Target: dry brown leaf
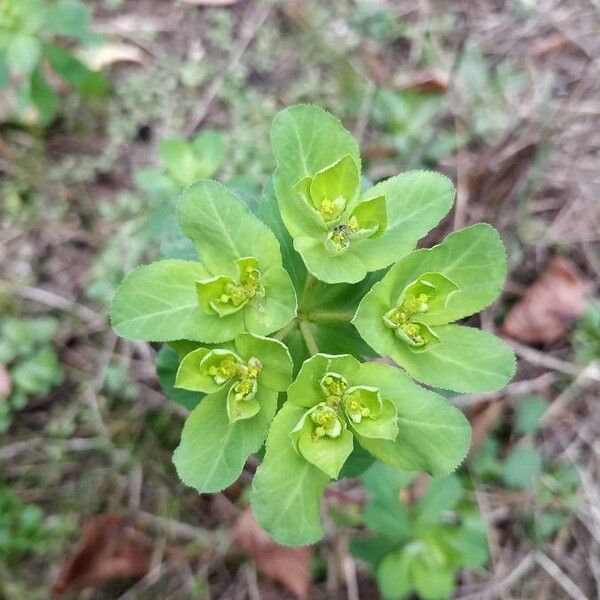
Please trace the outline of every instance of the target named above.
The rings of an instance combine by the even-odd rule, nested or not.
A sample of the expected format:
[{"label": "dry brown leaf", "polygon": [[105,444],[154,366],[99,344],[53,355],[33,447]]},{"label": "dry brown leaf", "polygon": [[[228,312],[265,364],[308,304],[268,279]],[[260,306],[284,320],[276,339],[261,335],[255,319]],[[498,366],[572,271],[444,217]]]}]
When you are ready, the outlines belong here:
[{"label": "dry brown leaf", "polygon": [[12,388],[12,384],[10,376],[5,366],[0,363],[0,397],[7,397],[10,395]]},{"label": "dry brown leaf", "polygon": [[252,558],[258,570],[270,578],[282,584],[298,598],[303,599],[307,597],[310,580],[309,562],[312,550],[308,547],[286,547],[276,544],[260,526],[256,521],[250,508],[246,508],[238,518],[233,527],[232,532],[234,543]]},{"label": "dry brown leaf", "polygon": [[116,43],[89,48],[81,53],[81,58],[88,67],[93,70],[100,70],[106,67],[114,64],[126,62],[140,64],[144,63],[144,53],[139,47],[132,44]]},{"label": "dry brown leaf", "polygon": [[53,594],[58,596],[70,589],[79,589],[107,582],[119,578],[141,578],[150,570],[152,549],[147,537],[135,529],[122,516],[111,514],[99,516],[85,524],[81,542],[67,561],[53,587]]},{"label": "dry brown leaf", "polygon": [[563,49],[566,47],[573,46],[573,42],[562,33],[553,33],[539,40],[533,45],[529,51],[529,55],[535,58],[542,58],[549,54]]},{"label": "dry brown leaf", "polygon": [[395,85],[399,90],[412,90],[424,94],[438,93],[439,94],[447,92],[449,82],[447,74],[441,71],[435,70],[422,71],[420,70],[407,73],[399,78]]},{"label": "dry brown leaf", "polygon": [[587,284],[571,261],[563,257],[556,257],[519,302],[513,306],[506,317],[502,326],[502,332],[508,336],[526,343],[553,343],[565,337],[573,324],[584,312],[586,305],[586,292]]}]

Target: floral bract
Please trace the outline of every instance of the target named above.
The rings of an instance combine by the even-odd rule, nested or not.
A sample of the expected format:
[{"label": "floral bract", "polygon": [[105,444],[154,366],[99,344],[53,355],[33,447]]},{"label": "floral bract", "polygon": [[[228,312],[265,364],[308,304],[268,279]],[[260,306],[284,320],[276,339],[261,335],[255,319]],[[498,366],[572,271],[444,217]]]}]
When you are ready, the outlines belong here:
[{"label": "floral bract", "polygon": [[[182,359],[176,378],[176,387],[207,394],[191,413],[185,423],[180,444],[174,455],[174,461],[181,479],[187,484],[202,492],[213,491],[229,485],[238,477],[249,454],[256,451],[264,441],[271,420],[275,414],[278,392],[285,390],[291,381],[292,363],[286,347],[276,340],[247,334],[237,335],[231,348],[199,348],[190,352]],[[203,460],[210,461],[210,469],[198,468]]]},{"label": "floral bract", "polygon": [[215,343],[226,341],[245,330],[262,336],[285,326],[295,315],[296,303],[294,288],[283,266],[279,245],[272,232],[247,210],[236,196],[215,181],[203,181],[186,189],[178,202],[178,217],[181,230],[195,243],[201,261],[163,260],[135,270],[118,289],[112,307],[113,326],[119,334],[136,339],[159,341],[186,339]]}]

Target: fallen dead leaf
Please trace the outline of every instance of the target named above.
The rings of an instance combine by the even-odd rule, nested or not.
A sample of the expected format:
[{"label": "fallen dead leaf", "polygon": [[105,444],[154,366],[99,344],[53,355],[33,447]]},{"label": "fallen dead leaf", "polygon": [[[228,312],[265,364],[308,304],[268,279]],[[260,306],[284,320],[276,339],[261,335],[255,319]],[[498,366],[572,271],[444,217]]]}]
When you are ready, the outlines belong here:
[{"label": "fallen dead leaf", "polygon": [[119,515],[107,514],[95,518],[84,525],[82,539],[79,545],[68,559],[53,587],[53,595],[58,596],[70,589],[79,589],[100,584],[119,578],[141,578],[150,570],[152,550],[149,539],[137,530]]},{"label": "fallen dead leaf", "polygon": [[535,58],[542,58],[549,54],[563,49],[566,47],[573,46],[573,42],[571,40],[561,33],[553,33],[539,40],[533,45],[529,51],[529,55]]},{"label": "fallen dead leaf", "polygon": [[312,550],[308,547],[287,547],[281,546],[274,542],[256,521],[250,508],[246,508],[233,525],[232,536],[235,544],[252,558],[258,570],[270,578],[282,584],[294,594],[299,599],[307,598],[310,581],[309,562]]},{"label": "fallen dead leaf", "polygon": [[449,82],[447,74],[441,71],[433,70],[423,71],[422,70],[409,72],[403,75],[396,81],[395,86],[401,90],[410,90],[425,94],[437,93],[439,94],[447,92]]},{"label": "fallen dead leaf", "polygon": [[527,343],[553,343],[565,337],[574,323],[585,311],[587,284],[573,263],[564,257],[554,258],[547,268],[528,290],[525,295],[508,313],[501,328],[503,333],[517,340]]},{"label": "fallen dead leaf", "polygon": [[115,43],[89,48],[81,53],[81,58],[88,67],[93,70],[100,70],[111,65],[124,62],[140,64],[144,63],[144,53],[139,47],[132,44]]},{"label": "fallen dead leaf", "polygon": [[5,366],[0,363],[0,397],[7,397],[10,395],[12,388],[12,384],[10,376]]}]

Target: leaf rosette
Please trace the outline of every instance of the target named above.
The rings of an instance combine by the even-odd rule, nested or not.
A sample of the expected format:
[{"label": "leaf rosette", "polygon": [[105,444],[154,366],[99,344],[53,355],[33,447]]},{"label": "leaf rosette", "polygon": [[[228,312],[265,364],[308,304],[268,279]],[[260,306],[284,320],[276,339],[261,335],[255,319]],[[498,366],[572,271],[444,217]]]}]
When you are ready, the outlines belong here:
[{"label": "leaf rosette", "polygon": [[352,321],[365,341],[383,356],[389,356],[416,379],[432,386],[463,392],[478,391],[491,391],[501,388],[514,375],[515,361],[511,349],[498,338],[480,329],[453,324],[458,320],[471,315],[487,307],[500,294],[506,271],[506,260],[504,248],[496,231],[490,225],[478,224],[451,234],[439,245],[429,249],[416,250],[399,260],[388,272],[363,298]]},{"label": "leaf rosette", "polygon": [[329,480],[338,477],[356,443],[373,456],[393,466],[409,470],[423,470],[436,475],[444,475],[453,471],[465,456],[470,442],[470,427],[464,415],[440,396],[417,385],[396,368],[379,363],[362,363],[352,356],[317,354],[304,362],[295,381],[288,389],[288,398],[273,420],[267,440],[265,457],[255,476],[252,502],[258,521],[280,543],[294,545],[312,543],[322,536],[319,510],[321,497]]},{"label": "leaf rosette", "polygon": [[336,118],[317,107],[298,104],[281,112],[274,119],[271,136],[274,153],[277,161],[274,184],[281,216],[293,240],[294,248],[300,253],[310,273],[326,283],[354,282],[362,281],[368,272],[385,268],[415,247],[417,241],[431,229],[450,209],[454,196],[454,189],[450,180],[440,174],[426,171],[411,171],[388,179],[361,193],[360,184],[361,162],[357,143]]},{"label": "leaf rosette", "polygon": [[180,229],[195,245],[200,261],[162,260],[134,270],[117,290],[111,310],[114,329],[124,337],[153,341],[192,340],[210,343],[229,341],[242,331],[264,336],[286,325],[296,315],[296,297],[292,282],[283,267],[279,244],[273,233],[246,208],[239,198],[217,182],[208,180],[196,183],[184,191],[178,202],[177,213]]},{"label": "leaf rosette", "polygon": [[286,389],[291,381],[292,361],[287,349],[280,341],[245,333],[237,336],[232,344],[218,348],[197,348],[184,357],[178,369],[175,385],[178,388],[207,394],[188,416],[183,429],[180,443],[174,454],[173,460],[182,481],[202,493],[218,491],[231,484],[239,475],[248,456],[259,449],[266,437],[269,425],[276,411],[278,394]]},{"label": "leaf rosette", "polygon": [[378,463],[363,475],[364,486],[369,493],[369,501],[365,507],[364,518],[370,536],[352,541],[352,551],[355,556],[372,564],[382,596],[387,600],[401,600],[416,591],[420,597],[435,600],[451,597],[458,572],[463,566],[482,566],[488,561],[488,546],[485,524],[480,517],[472,514],[473,508],[465,497],[465,491],[457,477],[453,476],[431,480],[422,496],[414,503],[407,505],[402,502],[402,492],[414,476]]}]

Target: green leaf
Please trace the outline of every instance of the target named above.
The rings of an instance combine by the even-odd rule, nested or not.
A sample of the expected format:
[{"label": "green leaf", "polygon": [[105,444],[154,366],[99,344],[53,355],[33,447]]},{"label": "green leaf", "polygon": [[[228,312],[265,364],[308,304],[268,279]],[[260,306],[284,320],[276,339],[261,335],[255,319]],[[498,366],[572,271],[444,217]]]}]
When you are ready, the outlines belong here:
[{"label": "green leaf", "polygon": [[12,38],[6,50],[6,61],[11,69],[27,75],[32,72],[38,64],[42,53],[42,48],[39,40],[32,36],[25,34],[19,34]]},{"label": "green leaf", "polygon": [[116,332],[124,337],[149,341],[167,341],[185,339],[216,343],[231,339],[244,329],[244,316],[241,312],[222,318],[208,314],[201,309],[198,303],[194,282],[199,279],[206,278],[209,274],[204,266],[198,262],[175,260],[163,260],[139,268],[133,271],[118,288],[111,309],[112,323]]},{"label": "green leaf", "polygon": [[273,266],[263,273],[261,280],[265,290],[265,297],[258,302],[251,302],[244,308],[244,317],[247,329],[254,334],[261,335],[269,334],[287,325],[296,315],[297,303],[295,291],[291,280],[284,268],[280,266]]},{"label": "green leaf", "polygon": [[156,369],[160,384],[163,391],[171,400],[189,410],[193,409],[203,397],[202,393],[175,388],[175,381],[176,375],[179,365],[179,358],[176,351],[171,346],[164,344],[158,353],[156,360]]},{"label": "green leaf", "polygon": [[434,523],[439,520],[441,513],[454,509],[463,496],[464,491],[459,479],[455,476],[451,476],[442,478],[431,480],[428,485],[426,492],[419,501],[416,507],[415,512],[416,521],[420,524]]},{"label": "green leaf", "polygon": [[197,179],[203,179],[212,177],[222,165],[225,159],[227,150],[223,136],[219,131],[212,129],[205,129],[199,133],[191,143],[196,159],[196,169]]},{"label": "green leaf", "polygon": [[47,32],[80,40],[84,42],[90,37],[90,31],[88,26],[91,18],[91,9],[78,0],[59,0],[54,4],[49,6],[46,13],[46,17],[44,23],[44,28]]},{"label": "green leaf", "polygon": [[55,116],[59,102],[58,97],[53,87],[47,82],[40,69],[36,68],[32,74],[31,79],[31,100],[37,110],[39,115],[40,123],[44,126],[49,124]]},{"label": "green leaf", "polygon": [[386,267],[414,249],[416,242],[425,235],[445,216],[452,206],[455,194],[452,182],[442,174],[429,171],[408,171],[379,183],[366,191],[362,199],[369,199],[382,196],[386,197],[387,215],[387,226],[385,235],[361,245],[360,258],[369,272]]},{"label": "green leaf", "polygon": [[[242,359],[232,351],[223,349],[198,348],[187,354],[182,360],[176,375],[176,387],[193,391],[202,392],[206,394],[216,392],[229,382],[234,376],[236,372],[236,366],[242,363]],[[218,373],[215,377],[209,373],[213,367]]]},{"label": "green leaf", "polygon": [[467,566],[472,567],[485,565],[489,559],[488,542],[485,524],[480,521],[480,526],[476,528],[471,525],[464,525],[459,528],[454,528],[451,535],[448,536],[447,542],[453,549],[459,553],[461,566]]},{"label": "green leaf", "polygon": [[410,573],[411,577],[414,582],[414,586],[419,595],[426,600],[442,600],[451,596],[454,589],[455,572],[450,566],[444,565],[437,565],[433,566],[425,557],[418,556],[411,562],[410,569]]},{"label": "green leaf", "polygon": [[7,62],[5,53],[0,53],[0,90],[4,90],[9,86],[10,82],[10,71]]},{"label": "green leaf", "polygon": [[[356,142],[333,116],[313,106],[300,105],[286,109],[276,116],[272,129],[272,142],[278,168],[274,176],[275,189],[282,217],[294,241],[294,246],[302,256],[310,272],[319,279],[331,283],[346,281],[351,283],[360,281],[368,271],[384,268],[412,249],[418,240],[449,211],[455,192],[450,181],[441,175],[427,172],[410,172],[377,185],[365,194],[356,208],[349,197],[355,195],[356,172],[360,173],[360,160]],[[339,246],[328,244],[327,240],[332,233],[329,223],[345,226],[352,212],[362,232],[360,236],[348,232],[350,242],[339,240]],[[346,168],[355,164],[358,168]]]},{"label": "green leaf", "polygon": [[324,534],[320,519],[320,505],[322,496],[329,479],[323,472],[300,456],[295,450],[289,434],[303,416],[305,409],[286,401],[272,422],[267,440],[265,457],[254,478],[251,501],[254,513],[261,526],[280,544],[295,546],[311,544],[319,540]]},{"label": "green leaf", "polygon": [[305,199],[308,207],[313,211],[319,223],[336,222],[350,205],[357,195],[360,187],[360,173],[359,168],[351,156],[347,155],[335,163],[316,173],[314,177],[308,177],[302,180],[296,185],[296,189]]},{"label": "green leaf", "polygon": [[[331,478],[336,479],[346,460],[353,450],[353,436],[347,429],[346,425],[335,411],[323,402],[305,412],[290,434],[296,450],[303,458],[314,465]],[[320,415],[325,415],[332,420],[332,424],[325,426],[323,421],[318,420]],[[314,433],[320,429],[324,430],[322,436]]]},{"label": "green leaf", "polygon": [[271,338],[261,337],[245,333],[236,337],[235,342],[236,349],[241,356],[248,361],[252,358],[256,358],[260,361],[262,366],[259,375],[259,381],[262,386],[275,391],[285,391],[291,383],[292,375],[292,361],[288,350],[282,342]]},{"label": "green leaf", "polygon": [[375,460],[375,458],[358,444],[354,444],[352,452],[348,458],[339,474],[339,478],[350,478],[357,477],[362,474],[371,467]]},{"label": "green leaf", "polygon": [[426,471],[436,476],[446,475],[454,471],[464,458],[470,446],[471,429],[469,423],[460,410],[452,406],[442,397],[417,385],[399,370],[384,364],[366,363],[361,366],[360,378],[365,384],[379,387],[382,398],[389,398],[397,407],[399,433],[395,441],[379,440],[369,438],[359,437],[360,444],[380,460],[401,469]]},{"label": "green leaf", "polygon": [[333,255],[326,250],[323,241],[324,233],[320,231],[319,235],[309,236],[304,235],[294,238],[294,247],[301,255],[308,269],[317,279],[329,283],[337,283],[341,282],[356,283],[362,280],[367,275],[367,270],[362,262],[353,250],[341,254]]},{"label": "green leaf", "polygon": [[487,307],[500,293],[506,274],[506,254],[499,235],[494,228],[486,224],[480,223],[448,235],[442,243],[432,248],[414,251],[397,262],[389,271],[377,286],[391,307],[395,306],[407,286],[427,273],[441,274],[459,288],[448,296],[444,309],[420,315],[420,322],[430,325],[443,325],[471,315]]},{"label": "green leaf", "polygon": [[352,555],[359,559],[374,565],[379,565],[387,555],[397,549],[397,542],[393,540],[387,540],[380,537],[368,537],[366,538],[351,539],[350,546]]},{"label": "green leaf", "polygon": [[320,233],[321,229],[306,208],[294,187],[304,178],[313,176],[346,156],[350,156],[358,167],[360,173],[360,158],[358,146],[352,136],[335,117],[318,107],[309,105],[296,105],[281,111],[274,119],[271,131],[271,140],[277,164],[277,168],[273,179],[281,216],[293,238],[308,233]]},{"label": "green leaf", "polygon": [[508,486],[522,489],[532,487],[542,471],[543,464],[542,457],[538,450],[532,446],[528,445],[518,445],[509,455],[503,466],[502,473],[502,479]]},{"label": "green leaf", "polygon": [[193,241],[202,261],[214,275],[226,275],[234,278],[238,276],[234,261],[253,256],[258,262],[259,271],[263,274],[271,267],[283,265],[277,240],[271,230],[249,211],[238,197],[216,181],[207,180],[198,182],[185,190],[178,201],[177,210],[178,220],[183,233]]},{"label": "green leaf", "polygon": [[[453,245],[441,245],[429,250],[419,250],[400,260],[379,283],[375,284],[361,302],[353,321],[364,340],[382,355],[391,357],[413,377],[432,386],[459,391],[492,391],[503,387],[514,373],[515,359],[511,349],[499,339],[485,332],[471,328],[452,325],[434,326],[431,321],[446,321],[465,316],[489,303],[497,291],[497,287],[487,287],[486,281],[494,278],[493,260],[488,262],[472,256],[474,269],[469,267],[469,261],[465,262],[463,251],[478,248],[482,257],[487,256],[485,248],[499,248],[492,240],[498,241],[493,229],[485,225],[472,227],[447,237],[454,240]],[[433,271],[445,276],[460,288],[448,296],[445,310],[437,313],[428,319],[427,313],[419,314],[419,322],[430,324],[431,333],[437,338],[437,343],[428,345],[420,352],[416,352],[390,328],[386,324],[383,317],[395,306],[405,288],[424,274]],[[479,285],[471,280],[474,272],[481,278]],[[479,296],[474,289],[478,286],[486,290]],[[486,270],[479,268],[483,263],[487,266]],[[470,290],[474,295],[465,294],[465,290]],[[441,254],[444,260],[434,258]],[[457,297],[462,299],[461,303],[456,302]]]},{"label": "green leaf", "polygon": [[187,186],[197,181],[198,177],[196,176],[197,168],[197,159],[191,145],[182,138],[171,138],[162,140],[159,145],[159,152],[161,160],[165,165],[168,172],[181,186]]},{"label": "green leaf", "polygon": [[259,389],[261,409],[254,417],[230,423],[227,413],[227,389],[225,388],[215,393],[207,395],[190,414],[186,421],[182,432],[181,441],[174,453],[173,460],[180,478],[187,485],[203,493],[220,491],[232,483],[238,478],[249,455],[260,448],[265,438],[271,421],[275,413],[277,404],[277,393],[264,389]]},{"label": "green leaf", "polygon": [[288,389],[288,399],[299,406],[307,408],[312,408],[326,399],[320,384],[322,377],[329,372],[333,372],[342,376],[347,380],[358,372],[361,363],[351,355],[328,355],[320,353],[305,361],[296,379]]},{"label": "green leaf", "polygon": [[517,399],[515,407],[515,413],[516,427],[517,431],[523,434],[533,434],[540,428],[541,419],[548,407],[548,402],[543,396],[537,395],[528,395]]},{"label": "green leaf", "polygon": [[59,385],[64,380],[64,371],[59,363],[57,355],[53,348],[48,345],[37,350],[23,361],[18,363],[11,371],[11,377],[13,385],[21,391],[27,394],[36,395],[40,395],[47,394],[55,385]]},{"label": "green leaf", "polygon": [[51,44],[44,44],[44,53],[54,71],[65,79],[70,85],[81,93],[84,97],[89,98],[103,96],[108,90],[108,82],[100,72],[90,70],[88,67],[67,50],[58,46]]},{"label": "green leaf", "polygon": [[[363,418],[359,421],[354,421],[346,405],[346,412],[353,428],[359,436],[394,441],[398,435],[397,414],[396,407],[390,400],[386,399],[381,402],[380,407],[370,406],[364,392],[361,399],[361,403],[369,408],[374,418]],[[378,390],[375,394],[379,395]]]},{"label": "green leaf", "polygon": [[258,209],[258,216],[270,229],[276,236],[279,242],[282,254],[283,266],[289,274],[297,291],[301,291],[304,287],[307,274],[306,268],[300,256],[293,247],[293,241],[282,220],[278,208],[272,181],[270,178],[265,185]]},{"label": "green leaf", "polygon": [[383,596],[386,600],[399,600],[405,598],[409,593],[413,587],[410,576],[410,567],[413,560],[413,556],[404,550],[398,550],[387,555],[381,563],[377,571],[377,582],[380,590]]},{"label": "green leaf", "polygon": [[375,532],[387,539],[392,539],[399,543],[410,537],[412,528],[407,511],[400,499],[400,493],[413,479],[413,475],[382,463],[375,463],[363,476],[364,486],[369,493],[370,499],[364,510],[365,523],[370,530]]}]

